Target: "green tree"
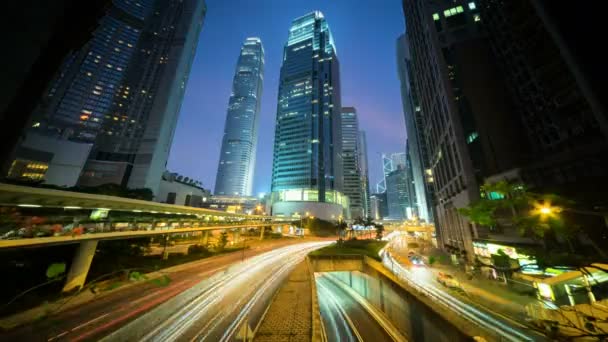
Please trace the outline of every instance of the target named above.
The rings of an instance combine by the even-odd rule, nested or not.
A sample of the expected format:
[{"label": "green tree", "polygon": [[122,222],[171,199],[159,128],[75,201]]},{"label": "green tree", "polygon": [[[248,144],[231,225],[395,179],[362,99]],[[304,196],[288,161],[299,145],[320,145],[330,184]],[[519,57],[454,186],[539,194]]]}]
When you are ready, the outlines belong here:
[{"label": "green tree", "polygon": [[228,242],[228,235],[227,231],[223,230],[220,234],[218,242],[218,250],[223,251]]},{"label": "green tree", "polygon": [[343,221],[340,221],[336,226],[336,228],[338,232],[339,238],[339,239],[340,244],[343,240],[344,233],[348,227],[347,223]]},{"label": "green tree", "polygon": [[375,224],[376,234],[376,238],[377,240],[381,240],[382,239],[385,228],[384,227],[382,224]]},{"label": "green tree", "polygon": [[572,202],[553,194],[538,194],[528,191],[524,185],[503,181],[493,183],[486,183],[481,187],[482,197],[467,207],[459,208],[459,213],[466,217],[472,222],[479,225],[491,227],[504,226],[514,226],[521,235],[544,240],[546,233],[550,231],[568,242],[569,248],[573,250],[571,239],[580,228],[575,225],[566,225],[561,217],[554,215],[541,215],[537,208],[544,205],[561,207],[572,205]]}]

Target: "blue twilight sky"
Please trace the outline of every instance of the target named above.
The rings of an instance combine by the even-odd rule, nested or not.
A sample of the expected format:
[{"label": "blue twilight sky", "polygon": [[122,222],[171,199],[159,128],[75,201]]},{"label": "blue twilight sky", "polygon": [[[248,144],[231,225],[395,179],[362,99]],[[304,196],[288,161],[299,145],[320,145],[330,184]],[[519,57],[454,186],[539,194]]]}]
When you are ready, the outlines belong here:
[{"label": "blue twilight sky", "polygon": [[327,19],[336,43],[341,75],[342,93],[342,105],[357,107],[360,127],[367,132],[371,192],[382,175],[380,153],[403,151],[406,137],[396,65],[396,39],[404,30],[404,20],[400,0],[207,0],[208,10],[193,64],[168,164],[168,169],[202,181],[205,187],[213,191],[218,163],[227,106],[235,67],[241,44],[247,36],[261,37],[265,51],[264,93],[262,99],[254,194],[270,191],[272,167],[272,153],[279,77],[283,47],[287,39],[291,20],[314,10],[321,10]]}]

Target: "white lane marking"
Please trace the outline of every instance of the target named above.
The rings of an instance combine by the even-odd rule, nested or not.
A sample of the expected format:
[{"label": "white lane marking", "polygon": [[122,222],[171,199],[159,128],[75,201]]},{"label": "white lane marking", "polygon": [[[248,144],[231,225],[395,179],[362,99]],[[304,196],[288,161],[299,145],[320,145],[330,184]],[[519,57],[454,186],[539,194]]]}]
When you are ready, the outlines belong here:
[{"label": "white lane marking", "polygon": [[55,336],[55,337],[50,338],[46,341],[52,341],[61,337],[69,333],[68,331],[64,331],[64,332],[60,334]]},{"label": "white lane marking", "polygon": [[[276,263],[276,261],[284,259],[294,253],[301,252],[302,248],[310,248],[310,246],[291,246],[260,255],[247,260],[243,263],[227,268],[225,272],[211,278],[212,284],[207,286],[184,307],[173,314],[164,322],[158,326],[143,338],[143,340],[165,341],[172,340],[176,340],[201,317],[209,311],[224,296],[226,291],[211,291],[225,287],[234,288],[237,283],[243,283],[249,278],[255,279],[256,275]],[[204,293],[213,293],[213,298],[206,297]]]},{"label": "white lane marking", "polygon": [[364,341],[362,337],[356,328],[355,324],[347,314],[343,308],[341,304],[337,298],[329,288],[324,284],[323,284],[321,280],[319,283],[326,293],[331,300],[332,301],[333,301],[335,306],[346,321],[355,335],[356,337],[359,342],[363,342]]},{"label": "white lane marking", "polygon": [[111,313],[106,313],[82,324],[76,327],[71,329],[72,332],[82,328],[83,327],[92,323],[105,317],[109,315]]}]

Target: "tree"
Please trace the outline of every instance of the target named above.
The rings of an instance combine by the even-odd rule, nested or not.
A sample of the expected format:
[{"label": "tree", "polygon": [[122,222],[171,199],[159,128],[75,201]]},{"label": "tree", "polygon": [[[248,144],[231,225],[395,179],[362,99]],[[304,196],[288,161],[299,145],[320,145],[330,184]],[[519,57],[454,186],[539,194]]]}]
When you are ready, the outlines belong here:
[{"label": "tree", "polygon": [[343,240],[344,233],[345,231],[348,227],[347,223],[343,221],[340,221],[336,226],[337,231],[338,229],[339,239],[340,244]]},{"label": "tree", "polygon": [[381,240],[382,239],[384,230],[385,230],[383,225],[381,224],[375,224],[376,234],[376,238],[377,240]]},{"label": "tree", "polygon": [[224,229],[220,234],[218,242],[218,250],[223,251],[228,242],[228,234]]},{"label": "tree", "polygon": [[579,228],[575,225],[566,225],[562,219],[554,215],[540,215],[538,208],[543,206],[550,205],[561,207],[571,205],[572,202],[553,194],[538,194],[528,191],[524,185],[503,181],[495,183],[486,183],[481,187],[482,197],[467,207],[458,209],[459,213],[466,217],[473,223],[488,227],[505,226],[514,226],[521,235],[544,240],[546,233],[550,231],[568,242],[569,247],[573,250],[571,239]]}]

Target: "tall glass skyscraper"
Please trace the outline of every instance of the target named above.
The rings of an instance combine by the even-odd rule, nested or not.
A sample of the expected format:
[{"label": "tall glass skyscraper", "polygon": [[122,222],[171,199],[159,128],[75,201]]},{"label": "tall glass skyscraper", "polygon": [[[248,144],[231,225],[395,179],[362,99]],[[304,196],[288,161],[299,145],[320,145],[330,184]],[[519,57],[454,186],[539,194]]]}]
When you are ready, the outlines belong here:
[{"label": "tall glass skyscraper", "polygon": [[118,184],[132,188],[149,188],[156,194],[159,189],[162,175],[166,169],[166,164],[173,139],[182,101],[206,12],[205,1],[193,0],[166,0],[154,2],[153,13],[146,21],[123,82],[114,87],[115,93],[108,111],[104,113],[104,121],[79,181],[80,185],[93,186],[108,183]]},{"label": "tall glass skyscraper", "polygon": [[369,217],[371,215],[370,204],[369,174],[368,166],[367,145],[366,132],[361,130],[358,135],[358,143],[357,147],[360,172],[361,177],[362,193],[362,203],[365,217]]},{"label": "tall glass skyscraper", "polygon": [[[341,114],[339,68],[335,45],[327,22],[321,12],[315,11],[293,20],[289,33],[288,41],[284,48],[283,61],[281,69],[275,133],[273,164],[272,191],[280,195],[273,200],[286,200],[337,203],[342,201],[342,196],[338,192],[342,190],[341,130],[340,118]],[[294,194],[301,189],[299,197]],[[283,195],[287,191],[289,195]]]},{"label": "tall glass skyscraper", "polygon": [[411,168],[414,185],[415,196],[410,199],[416,198],[416,205],[419,218],[428,222],[432,222],[432,210],[430,206],[430,185],[425,183],[424,171],[431,167],[425,164],[428,159],[427,155],[428,150],[424,144],[425,142],[422,130],[418,128],[422,121],[422,112],[417,97],[417,92],[411,79],[414,75],[411,75],[411,58],[408,39],[406,34],[402,34],[397,41],[397,58],[398,74],[401,85],[401,93],[403,109],[405,119],[408,142],[407,152],[411,161]]},{"label": "tall glass skyscraper", "polygon": [[101,130],[119,86],[124,78],[128,65],[134,54],[146,20],[151,14],[154,4],[154,0],[143,0],[136,2],[125,0],[114,0],[106,15],[101,20],[91,39],[82,49],[67,57],[62,67],[33,115],[33,127],[37,132],[83,142],[93,142]]},{"label": "tall glass skyscraper", "polygon": [[247,38],[242,46],[233,81],[232,91],[229,102],[215,187],[215,195],[251,196],[252,192],[258,134],[259,114],[263,89],[264,59],[264,51],[261,40],[257,38]]},{"label": "tall glass skyscraper", "polygon": [[365,218],[363,203],[363,183],[361,177],[361,164],[359,158],[358,147],[359,149],[358,141],[359,129],[357,113],[355,107],[343,107],[341,116],[342,140],[342,152],[341,152],[343,163],[343,193],[349,197],[350,210],[352,218]]}]

